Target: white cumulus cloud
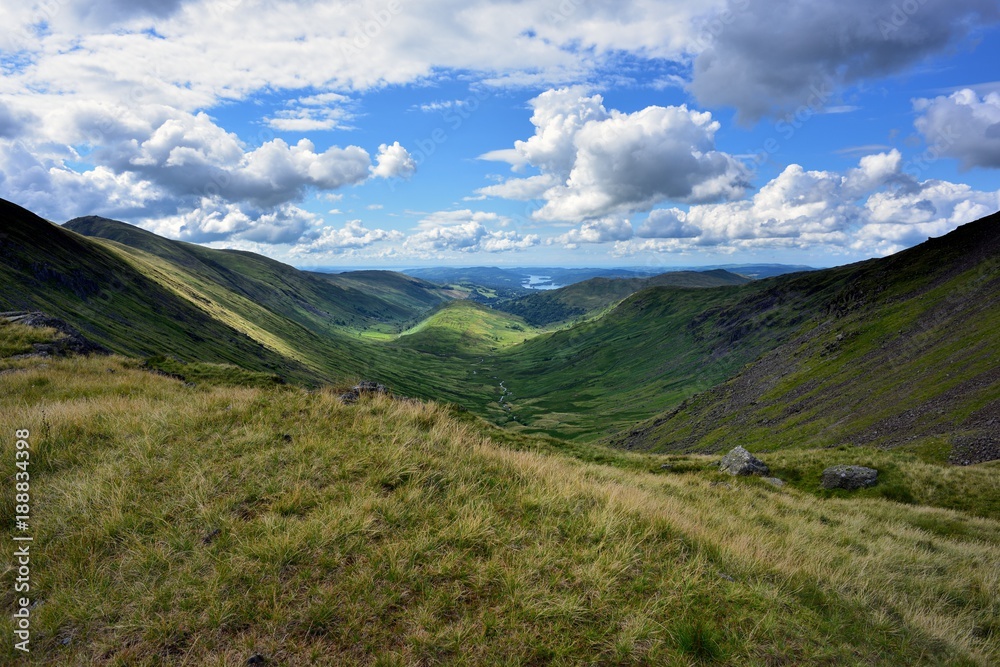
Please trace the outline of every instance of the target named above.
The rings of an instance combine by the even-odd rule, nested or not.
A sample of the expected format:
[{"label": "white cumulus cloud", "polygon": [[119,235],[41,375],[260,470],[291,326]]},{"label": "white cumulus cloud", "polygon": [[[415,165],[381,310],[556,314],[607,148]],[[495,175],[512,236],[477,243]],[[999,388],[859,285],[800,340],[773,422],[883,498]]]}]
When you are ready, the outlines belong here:
[{"label": "white cumulus cloud", "polygon": [[624,241],[633,237],[633,229],[631,223],[626,219],[612,217],[607,219],[595,220],[586,222],[579,227],[554,238],[550,242],[555,244],[576,245],[582,243],[605,243],[615,241]]},{"label": "white cumulus cloud", "polygon": [[417,166],[414,159],[407,150],[396,141],[392,145],[380,144],[376,159],[376,165],[371,169],[373,176],[384,178],[408,178],[415,173]]},{"label": "white cumulus cloud", "polygon": [[858,166],[843,173],[805,170],[799,165],[790,165],[748,200],[692,206],[686,211],[677,208],[653,210],[639,227],[635,239],[621,239],[614,248],[617,256],[647,252],[677,252],[695,247],[726,251],[759,248],[803,248],[821,246],[840,252],[850,250],[867,254],[889,254],[934,236],[946,233],[963,224],[1000,210],[1000,191],[978,191],[966,185],[932,179],[919,181],[906,173],[900,152],[894,151],[862,157]]},{"label": "white cumulus cloud", "polygon": [[528,164],[542,171],[538,176],[510,179],[500,184],[480,189],[478,193],[515,199],[540,198],[546,202],[532,216],[540,220],[577,222],[650,209],[664,200],[693,203],[740,198],[748,184],[748,170],[731,155],[715,150],[714,136],[720,126],[708,112],[695,112],[683,105],[666,107],[652,106],[631,114],[605,109],[601,95],[586,95],[579,87],[547,91],[532,100],[534,136],[516,143],[512,152],[491,152],[481,158],[507,161],[517,168]]}]

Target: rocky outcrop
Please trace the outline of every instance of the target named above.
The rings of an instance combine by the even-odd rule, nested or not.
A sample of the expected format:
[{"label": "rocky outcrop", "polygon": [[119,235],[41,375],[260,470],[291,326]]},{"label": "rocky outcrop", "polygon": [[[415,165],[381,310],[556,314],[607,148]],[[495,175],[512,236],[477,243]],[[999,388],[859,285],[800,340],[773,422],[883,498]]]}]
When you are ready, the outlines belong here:
[{"label": "rocky outcrop", "polygon": [[352,404],[358,401],[362,396],[387,395],[390,393],[388,389],[385,385],[371,381],[362,381],[356,385],[350,390],[340,395],[340,400],[346,404]]},{"label": "rocky outcrop", "polygon": [[855,490],[873,486],[877,483],[878,470],[862,466],[841,464],[826,468],[822,473],[821,482],[822,487],[828,489],[839,489]]},{"label": "rocky outcrop", "polygon": [[720,463],[719,467],[721,471],[734,475],[744,476],[751,475],[766,475],[770,473],[769,467],[741,446],[737,446],[724,456]]}]

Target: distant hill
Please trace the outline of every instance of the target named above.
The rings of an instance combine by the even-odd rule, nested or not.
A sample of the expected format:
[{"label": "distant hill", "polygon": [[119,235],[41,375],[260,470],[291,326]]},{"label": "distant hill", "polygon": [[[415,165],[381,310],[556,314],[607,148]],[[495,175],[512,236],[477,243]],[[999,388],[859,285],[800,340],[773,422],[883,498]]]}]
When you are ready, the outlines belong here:
[{"label": "distant hill", "polygon": [[[528,267],[502,268],[493,267],[436,267],[409,269],[404,273],[443,285],[460,285],[472,290],[474,299],[493,304],[505,299],[514,298],[540,290],[554,289],[597,277],[612,278],[636,278],[654,275],[652,271],[620,268],[584,268]],[[475,287],[485,287],[489,290],[476,290]]]},{"label": "distant hill", "polygon": [[523,318],[527,322],[535,326],[544,326],[594,314],[607,308],[639,290],[654,286],[665,286],[689,288],[701,288],[740,285],[749,282],[748,278],[722,270],[713,270],[704,272],[688,271],[670,272],[648,278],[610,278],[602,277],[592,278],[550,291],[536,291],[522,297],[498,303],[496,308]]},{"label": "distant hill", "polygon": [[439,267],[425,268],[408,269],[403,272],[408,275],[423,279],[431,282],[444,285],[455,284],[474,284],[492,288],[497,288],[515,290],[521,289],[521,285],[526,275],[520,272],[493,267],[471,267],[461,268]]},{"label": "distant hill", "polygon": [[471,284],[516,291],[524,289],[531,278],[533,282],[527,292],[563,287],[594,278],[648,278],[665,273],[692,272],[702,273],[720,269],[746,277],[756,279],[797,272],[812,271],[813,267],[801,265],[767,264],[731,264],[694,267],[661,268],[649,267],[593,268],[535,267],[440,267],[407,269],[403,273],[441,284]]},{"label": "distant hill", "polygon": [[703,269],[722,269],[734,273],[755,279],[760,279],[793,273],[812,271],[818,270],[816,268],[804,265],[766,264],[728,264],[730,265],[707,266]]}]

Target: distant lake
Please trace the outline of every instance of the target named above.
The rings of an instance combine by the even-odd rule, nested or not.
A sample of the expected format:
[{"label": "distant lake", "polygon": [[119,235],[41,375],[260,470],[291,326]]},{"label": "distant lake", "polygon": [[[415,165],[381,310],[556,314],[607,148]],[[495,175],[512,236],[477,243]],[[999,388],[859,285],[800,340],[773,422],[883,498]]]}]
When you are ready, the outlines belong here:
[{"label": "distant lake", "polygon": [[526,280],[522,282],[522,287],[529,289],[544,290],[558,289],[564,285],[552,284],[551,276],[544,275],[529,275]]}]

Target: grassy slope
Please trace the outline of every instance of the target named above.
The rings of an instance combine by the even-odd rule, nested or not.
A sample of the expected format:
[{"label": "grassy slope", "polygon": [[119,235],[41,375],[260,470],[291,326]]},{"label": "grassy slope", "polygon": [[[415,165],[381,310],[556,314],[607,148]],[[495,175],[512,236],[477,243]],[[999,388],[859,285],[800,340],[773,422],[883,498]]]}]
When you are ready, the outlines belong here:
[{"label": "grassy slope", "polygon": [[[549,663],[656,664],[991,664],[1000,658],[1000,610],[995,596],[1000,558],[1000,516],[899,504],[875,497],[820,497],[806,489],[775,489],[754,478],[715,487],[704,457],[670,458],[676,472],[664,475],[656,457],[604,451],[602,465],[560,454],[559,446],[496,430],[433,405],[378,399],[344,407],[330,391],[310,392],[291,387],[192,386],[141,370],[137,362],[115,357],[0,361],[0,432],[30,429],[33,557],[32,664],[73,665],[241,664],[258,651],[277,664]],[[995,471],[954,468],[939,486],[958,493],[984,484],[984,497],[995,496]],[[3,477],[13,476],[13,439],[0,440]],[[927,487],[901,467],[892,473],[918,497]],[[2,495],[0,525],[11,531],[12,495]],[[0,559],[10,564],[14,541],[0,539]],[[0,631],[11,636],[11,615],[3,614]],[[5,609],[13,608],[10,586],[0,596]],[[3,643],[4,660],[16,659],[10,642]],[[780,467],[806,466],[810,462],[781,460]],[[15,324],[0,331],[24,337]]]},{"label": "grassy slope", "polygon": [[[1000,457],[1000,444],[995,435],[1000,416],[1000,243],[997,215],[959,229],[950,235],[884,260],[839,270],[847,276],[844,288],[794,339],[774,349],[726,383],[694,398],[679,409],[645,424],[617,442],[627,446],[659,450],[678,449],[718,450],[740,443],[758,450],[839,445],[845,443],[911,447],[929,456],[958,461]],[[806,284],[809,275],[788,285]]]},{"label": "grassy slope", "polygon": [[444,305],[413,328],[404,332],[395,341],[396,345],[445,357],[486,354],[520,343],[534,335],[534,330],[519,318],[472,301],[456,301]]},{"label": "grassy slope", "polygon": [[744,284],[748,279],[722,270],[704,271],[675,271],[648,278],[594,278],[554,290],[538,292],[498,304],[497,308],[522,317],[533,326],[544,326],[589,316],[604,310],[632,294],[648,287],[657,286],[690,287],[713,287]]},{"label": "grassy slope", "polygon": [[496,374],[514,394],[512,416],[533,430],[590,439],[615,432],[722,381],[801,323],[798,315],[782,322],[775,318],[752,334],[734,340],[732,329],[712,315],[748,294],[752,287],[739,288],[681,289],[660,287],[640,291],[600,319],[537,338],[495,356],[493,362]]},{"label": "grassy slope", "polygon": [[[455,347],[445,358],[439,341],[416,334],[415,345],[381,344],[359,334],[355,336],[337,329],[327,331],[310,329],[224,287],[189,273],[176,265],[139,250],[114,244],[121,257],[142,272],[187,299],[210,315],[268,346],[309,370],[313,375],[327,382],[350,382],[364,378],[385,382],[401,394],[446,401],[470,403],[486,412],[501,412],[499,405],[492,409],[488,406],[496,399],[495,381],[477,377],[463,350]],[[485,307],[458,301],[454,310],[446,307],[444,312],[463,313],[462,317],[452,318],[436,331],[442,334],[450,330],[460,338],[462,328],[476,326]],[[477,336],[511,322],[513,318],[506,315],[502,323],[487,318],[483,321],[486,326]],[[471,346],[482,344],[467,336]],[[430,349],[425,349],[418,343],[422,339]],[[518,335],[513,331],[507,331],[508,336]]]}]

